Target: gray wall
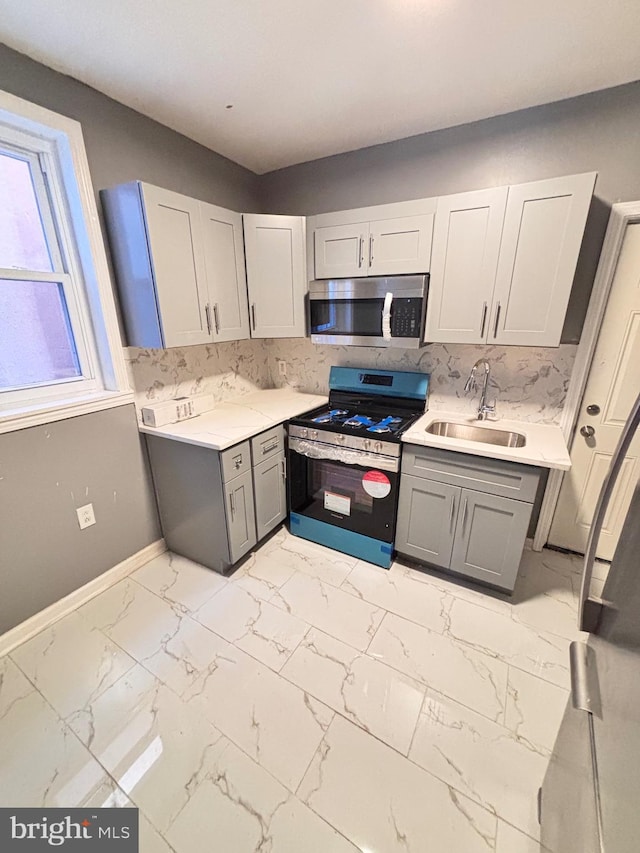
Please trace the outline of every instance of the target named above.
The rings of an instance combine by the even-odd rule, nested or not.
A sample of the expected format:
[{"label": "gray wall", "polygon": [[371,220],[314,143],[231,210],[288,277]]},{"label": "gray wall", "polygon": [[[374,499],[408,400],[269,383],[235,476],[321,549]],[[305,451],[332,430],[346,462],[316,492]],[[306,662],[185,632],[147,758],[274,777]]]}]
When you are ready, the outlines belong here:
[{"label": "gray wall", "polygon": [[585,96],[327,158],[273,172],[261,177],[262,207],[276,213],[309,214],[466,191],[588,171],[598,171],[596,189],[563,334],[563,343],[578,342],[612,202],[640,199],[640,83],[634,83]]},{"label": "gray wall", "polygon": [[[0,633],[77,588],[160,537],[153,493],[136,423],[135,406],[131,404],[104,411],[15,432],[0,436],[0,536]],[[97,524],[80,531],[75,508],[92,502]]]},{"label": "gray wall", "polygon": [[[132,405],[0,436],[0,633],[47,606],[149,544],[161,536],[145,452],[139,437]],[[74,80],[49,69],[0,44],[0,88],[78,120],[82,125],[94,190],[137,178],[237,210],[258,211],[257,179],[254,174]],[[74,508],[92,501],[98,524],[80,532]]]}]

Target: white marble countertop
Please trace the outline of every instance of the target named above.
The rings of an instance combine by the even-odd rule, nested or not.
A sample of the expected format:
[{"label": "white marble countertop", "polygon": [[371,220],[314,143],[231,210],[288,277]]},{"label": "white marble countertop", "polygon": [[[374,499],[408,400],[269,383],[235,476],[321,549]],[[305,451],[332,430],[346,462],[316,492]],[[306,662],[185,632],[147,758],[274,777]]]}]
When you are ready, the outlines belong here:
[{"label": "white marble countertop", "polygon": [[[554,469],[569,470],[571,466],[570,456],[561,430],[559,426],[503,419],[479,421],[474,417],[452,412],[435,410],[428,412],[403,434],[402,442],[439,448],[474,455],[517,462]],[[468,440],[432,435],[425,430],[433,421],[449,421],[474,426],[512,431],[525,435],[526,445],[519,448],[505,447]]]},{"label": "white marble countertop", "polygon": [[212,410],[185,421],[156,428],[139,423],[140,432],[219,450],[223,450],[260,433],[293,417],[326,403],[328,398],[324,396],[300,393],[290,389],[269,389],[255,392],[227,401],[217,403]]}]

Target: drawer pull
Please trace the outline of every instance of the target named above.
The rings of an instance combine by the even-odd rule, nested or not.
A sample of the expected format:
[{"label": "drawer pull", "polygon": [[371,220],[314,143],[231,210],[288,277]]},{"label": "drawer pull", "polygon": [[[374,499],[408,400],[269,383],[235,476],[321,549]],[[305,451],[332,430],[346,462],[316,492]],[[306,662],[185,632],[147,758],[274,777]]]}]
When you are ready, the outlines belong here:
[{"label": "drawer pull", "polygon": [[239,469],[242,465],[243,461],[242,454],[237,456],[233,458],[233,463],[236,469]]},{"label": "drawer pull", "polygon": [[278,448],[280,442],[276,439],[273,443],[267,446],[268,445],[263,445],[263,455],[272,451]]}]

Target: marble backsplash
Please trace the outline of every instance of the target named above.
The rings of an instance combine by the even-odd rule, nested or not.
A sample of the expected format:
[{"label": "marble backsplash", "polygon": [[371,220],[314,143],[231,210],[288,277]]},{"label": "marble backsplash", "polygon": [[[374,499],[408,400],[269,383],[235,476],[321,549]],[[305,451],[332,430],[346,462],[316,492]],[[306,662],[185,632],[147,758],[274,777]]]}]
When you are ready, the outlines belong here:
[{"label": "marble backsplash", "polygon": [[[130,382],[134,391],[138,408],[150,402],[199,393],[211,393],[216,401],[222,401],[261,389],[288,386],[303,392],[327,395],[329,370],[332,364],[425,371],[431,374],[430,410],[440,409],[472,415],[477,410],[478,394],[465,394],[463,388],[472,364],[481,356],[487,357],[491,364],[490,402],[497,397],[497,416],[541,423],[557,423],[564,403],[577,347],[573,345],[563,345],[557,348],[515,347],[432,344],[418,350],[314,345],[306,338],[252,340],[160,350],[129,348],[125,350]],[[280,376],[278,369],[278,360],[286,361],[286,376]]]},{"label": "marble backsplash", "polygon": [[138,409],[152,401],[157,402],[181,396],[209,393],[219,402],[261,389],[273,387],[268,360],[270,353],[262,340],[245,340],[234,342],[167,349],[144,349],[131,347],[124,349],[131,387],[134,391]]},{"label": "marble backsplash", "polygon": [[[431,374],[430,409],[472,414],[477,410],[479,394],[464,394],[464,385],[472,365],[482,356],[489,359],[491,366],[490,402],[497,397],[497,412],[500,417],[543,423],[557,423],[563,407],[577,349],[577,345],[563,345],[558,348],[489,346],[454,344],[432,344],[417,350],[316,345],[308,339],[276,339],[265,342],[273,387],[290,386],[300,391],[324,394],[328,393],[329,368],[334,364],[340,365],[425,371]],[[286,362],[287,376],[283,377],[278,374],[278,359]]]}]

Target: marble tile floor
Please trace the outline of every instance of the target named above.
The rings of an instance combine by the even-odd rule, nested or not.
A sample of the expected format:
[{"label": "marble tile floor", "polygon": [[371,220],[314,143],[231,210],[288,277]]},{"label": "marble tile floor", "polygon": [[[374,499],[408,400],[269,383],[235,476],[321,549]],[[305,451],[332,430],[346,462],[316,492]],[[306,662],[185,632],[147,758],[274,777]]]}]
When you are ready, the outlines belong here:
[{"label": "marble tile floor", "polygon": [[575,637],[580,558],[549,551],[524,553],[517,589],[510,599],[398,561],[387,571],[294,537],[282,528],[226,579],[175,554],[162,555],[0,659],[0,805],[139,807],[142,853],[191,853],[202,850],[272,853],[393,853],[532,853],[539,850],[536,799],[569,690],[568,644]]}]

